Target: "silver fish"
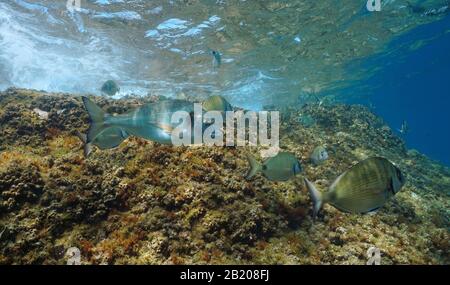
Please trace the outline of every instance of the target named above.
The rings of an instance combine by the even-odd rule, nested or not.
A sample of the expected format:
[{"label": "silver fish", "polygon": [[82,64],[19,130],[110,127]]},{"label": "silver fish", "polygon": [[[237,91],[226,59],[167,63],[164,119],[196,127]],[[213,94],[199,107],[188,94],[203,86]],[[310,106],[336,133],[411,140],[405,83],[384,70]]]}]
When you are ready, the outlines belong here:
[{"label": "silver fish", "polygon": [[322,207],[324,203],[329,203],[341,211],[353,213],[366,213],[375,211],[381,207],[392,197],[400,191],[405,182],[405,178],[400,170],[387,159],[380,157],[373,157],[365,160],[355,165],[338,177],[329,188],[329,191],[322,193],[318,191],[312,183],[305,178],[305,183],[308,189],[314,205],[313,217],[315,218]]},{"label": "silver fish", "polygon": [[[176,111],[184,111],[189,114],[193,114],[194,107],[192,102],[180,100],[165,100],[154,103],[147,104],[134,109],[127,113],[114,116],[105,112],[87,97],[82,97],[85,107],[89,114],[90,120],[90,126],[86,138],[86,143],[92,143],[96,145],[109,146],[116,146],[121,143],[124,139],[131,135],[164,144],[171,144],[171,131],[175,128],[180,126],[171,122],[172,116]],[[112,140],[105,143],[105,138]]]}]

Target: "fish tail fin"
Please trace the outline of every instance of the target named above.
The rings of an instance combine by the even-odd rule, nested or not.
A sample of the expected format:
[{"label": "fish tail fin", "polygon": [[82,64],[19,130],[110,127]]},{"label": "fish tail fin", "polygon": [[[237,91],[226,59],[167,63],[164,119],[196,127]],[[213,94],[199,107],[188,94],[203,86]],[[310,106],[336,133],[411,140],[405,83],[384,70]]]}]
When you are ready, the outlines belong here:
[{"label": "fish tail fin", "polygon": [[90,155],[93,149],[92,144],[90,143],[86,143],[83,148],[83,153],[86,158]]},{"label": "fish tail fin", "polygon": [[250,179],[259,172],[260,172],[262,168],[261,163],[258,162],[251,154],[247,153],[246,152],[246,156],[248,161],[250,165],[250,168],[246,175],[245,179],[249,180]]},{"label": "fish tail fin", "polygon": [[85,157],[88,157],[92,151],[93,149],[92,147],[92,143],[87,143],[87,135],[85,134],[83,134],[78,131],[77,130],[76,135],[83,143],[83,153]]},{"label": "fish tail fin", "polygon": [[83,142],[81,143],[84,143],[85,145],[87,138],[85,134],[83,134],[77,130],[76,132],[76,136]]},{"label": "fish tail fin", "polygon": [[305,178],[304,180],[307,188],[310,194],[310,196],[313,202],[313,220],[315,220],[317,216],[318,213],[322,207],[323,203],[323,197],[322,193],[318,191],[314,185],[307,179]]},{"label": "fish tail fin", "polygon": [[98,106],[92,101],[88,98],[83,96],[82,99],[85,107],[89,115],[90,121],[90,126],[86,136],[86,143],[89,143],[93,141],[98,134],[102,132],[105,128],[110,127],[106,124],[105,120],[108,115],[107,113],[106,113]]}]

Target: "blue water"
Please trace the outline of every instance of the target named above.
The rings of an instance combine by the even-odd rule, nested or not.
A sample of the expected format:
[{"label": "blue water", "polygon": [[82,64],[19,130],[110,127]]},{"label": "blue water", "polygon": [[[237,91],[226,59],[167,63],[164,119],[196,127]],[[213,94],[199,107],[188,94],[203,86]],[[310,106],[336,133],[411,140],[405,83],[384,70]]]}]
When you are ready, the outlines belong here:
[{"label": "blue water", "polygon": [[[409,123],[410,132],[404,137],[408,147],[416,149],[432,158],[450,166],[450,133],[449,129],[450,119],[450,15],[444,19],[415,29],[392,42],[389,48],[389,52],[374,57],[364,63],[366,68],[373,66],[384,67],[360,85],[371,88],[360,88],[368,93],[374,111],[379,115],[394,129],[399,129],[404,119]],[[411,45],[419,40],[427,41],[423,46],[411,49]]]},{"label": "blue water", "polygon": [[[224,1],[195,1],[199,11],[187,9],[181,1],[82,1],[83,10],[78,13],[65,13],[67,0],[17,0],[13,1],[0,1],[0,91],[11,86],[56,92],[99,94],[101,83],[112,78],[119,83],[121,91],[117,97],[129,95],[145,96],[149,94],[173,97],[189,95],[203,99],[212,94],[222,94],[234,105],[256,111],[271,105],[289,105],[293,102],[305,103],[303,95],[318,94],[344,101],[363,100],[374,106],[374,111],[384,118],[393,129],[398,129],[404,119],[408,122],[411,132],[405,137],[408,147],[417,149],[435,159],[450,165],[450,141],[448,129],[449,116],[450,40],[450,16],[437,21],[448,9],[433,15],[422,12],[412,12],[403,1],[383,1],[386,13],[374,13],[367,10],[365,1],[350,1],[340,9],[332,9],[332,1],[325,1],[319,5],[311,5],[311,10],[299,12],[296,7],[309,1],[272,1],[292,3],[278,12],[282,17],[273,17],[273,12],[261,10],[253,1],[239,1],[240,21],[229,17]],[[436,9],[448,7],[448,1],[413,1],[417,8]],[[209,51],[210,47],[221,51],[223,66],[219,69],[212,66]],[[321,22],[315,23],[306,19],[322,19],[323,8],[328,5],[331,13]],[[361,30],[369,23],[375,23],[386,18],[385,25],[374,25],[373,29]],[[363,59],[374,52],[379,50],[392,38],[396,38],[377,55]],[[343,74],[342,67],[354,58],[351,54],[358,58],[348,66],[348,74]],[[401,9],[406,18],[396,18],[393,9]],[[420,26],[403,35],[403,27]],[[343,33],[354,35],[353,41],[347,42]],[[357,42],[367,46],[358,52]],[[264,18],[270,20],[263,26],[260,20]],[[422,40],[426,41],[421,48],[416,44]],[[336,23],[328,25],[328,17]],[[338,37],[327,37],[334,32]],[[426,20],[434,23],[422,25]]]}]

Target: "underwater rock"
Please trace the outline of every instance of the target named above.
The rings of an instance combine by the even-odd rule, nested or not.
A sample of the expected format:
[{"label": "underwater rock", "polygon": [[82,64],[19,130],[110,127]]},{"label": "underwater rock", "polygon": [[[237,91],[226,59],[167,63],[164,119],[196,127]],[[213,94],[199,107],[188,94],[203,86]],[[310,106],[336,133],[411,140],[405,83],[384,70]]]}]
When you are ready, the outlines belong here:
[{"label": "underwater rock", "polygon": [[16,209],[24,203],[29,202],[36,202],[42,193],[44,182],[37,167],[33,165],[23,165],[19,162],[13,162],[8,165],[6,169],[0,171],[0,215],[4,212],[9,212]]},{"label": "underwater rock", "polygon": [[[74,246],[80,248],[83,264],[178,264],[182,263],[207,264],[364,264],[368,246],[379,246],[383,253],[382,264],[448,264],[450,170],[415,151],[407,151],[401,139],[376,116],[363,106],[334,105],[320,106],[313,104],[283,112],[279,147],[294,154],[302,163],[304,175],[322,189],[327,188],[338,175],[366,157],[381,155],[396,163],[408,178],[404,188],[375,215],[350,215],[327,206],[312,228],[311,200],[300,182],[294,178],[283,183],[270,181],[258,175],[251,182],[244,179],[248,166],[243,148],[210,147],[198,148],[165,146],[133,137],[128,138],[116,150],[94,151],[88,159],[83,158],[82,142],[75,136],[77,131],[85,133],[88,127],[88,118],[79,98],[69,94],[53,94],[12,88],[0,93],[0,254],[0,264],[66,264],[64,252]],[[100,96],[96,101],[103,110],[119,114],[144,103],[147,99],[131,99],[111,100]],[[307,163],[311,150],[317,145],[326,145],[333,153],[325,163],[315,167]],[[306,129],[297,119],[305,114],[316,121]],[[49,113],[49,120],[42,120],[33,111],[34,107]]]},{"label": "underwater rock", "polygon": [[305,127],[309,127],[313,126],[316,122],[316,121],[311,115],[305,114],[301,114],[298,119],[298,122]]},{"label": "underwater rock", "polygon": [[33,111],[43,120],[47,120],[49,116],[49,113],[45,111],[38,109],[39,108],[34,108]]}]

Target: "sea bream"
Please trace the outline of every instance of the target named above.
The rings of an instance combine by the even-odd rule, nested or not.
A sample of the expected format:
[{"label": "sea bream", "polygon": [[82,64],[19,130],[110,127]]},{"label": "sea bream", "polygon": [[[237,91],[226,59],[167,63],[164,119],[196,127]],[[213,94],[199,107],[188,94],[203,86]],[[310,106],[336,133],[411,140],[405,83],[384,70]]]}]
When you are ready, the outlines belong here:
[{"label": "sea bream", "polygon": [[319,146],[315,148],[311,154],[310,157],[311,162],[315,165],[319,165],[326,161],[329,157],[328,153],[324,146]]},{"label": "sea bream", "polygon": [[299,161],[294,154],[287,152],[279,152],[276,156],[269,158],[262,163],[258,162],[255,157],[248,153],[246,153],[247,159],[250,165],[250,169],[248,171],[246,175],[246,179],[249,180],[258,173],[262,173],[264,177],[272,181],[286,181],[298,174],[303,170]]},{"label": "sea bream", "polygon": [[313,217],[315,218],[324,204],[328,203],[342,211],[352,213],[366,213],[378,210],[381,207],[392,197],[400,191],[405,182],[405,178],[399,168],[385,158],[379,157],[372,157],[360,162],[352,167],[337,178],[329,188],[329,191],[323,193],[319,192],[311,182],[305,178],[305,183],[313,202]]},{"label": "sea bream", "polygon": [[181,100],[164,100],[154,103],[150,103],[136,108],[124,114],[116,115],[112,115],[105,112],[87,97],[82,97],[83,102],[90,118],[90,126],[86,136],[85,143],[87,144],[91,143],[103,149],[107,149],[116,147],[129,136],[134,136],[164,144],[172,144],[171,138],[172,130],[177,127],[180,128],[179,122],[173,124],[171,120],[174,112],[183,111],[187,114],[193,114],[194,110],[194,106],[192,102]]},{"label": "sea bream", "polygon": [[223,113],[229,111],[233,111],[233,108],[231,104],[223,97],[219,95],[214,95],[205,100],[202,105],[204,111],[218,111]]}]

